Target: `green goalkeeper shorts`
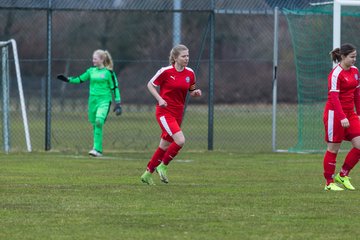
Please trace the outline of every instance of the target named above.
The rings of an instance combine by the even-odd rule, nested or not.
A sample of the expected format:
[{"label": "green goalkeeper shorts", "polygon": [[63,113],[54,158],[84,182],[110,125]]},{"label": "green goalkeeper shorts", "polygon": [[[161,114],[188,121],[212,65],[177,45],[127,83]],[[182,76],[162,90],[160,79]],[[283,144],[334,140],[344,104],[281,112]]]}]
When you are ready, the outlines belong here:
[{"label": "green goalkeeper shorts", "polygon": [[89,121],[93,126],[95,123],[96,118],[101,118],[105,121],[108,115],[110,109],[111,103],[111,96],[110,98],[107,96],[90,96],[89,98],[88,111],[88,117]]}]

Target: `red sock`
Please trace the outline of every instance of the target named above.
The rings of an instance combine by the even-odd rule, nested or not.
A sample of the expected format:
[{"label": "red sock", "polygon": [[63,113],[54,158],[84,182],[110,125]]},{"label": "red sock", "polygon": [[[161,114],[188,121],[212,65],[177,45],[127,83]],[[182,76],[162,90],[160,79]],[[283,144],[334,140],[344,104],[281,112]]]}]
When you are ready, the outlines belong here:
[{"label": "red sock", "polygon": [[333,182],[333,176],[335,172],[336,166],[336,161],[337,153],[333,153],[328,151],[326,151],[323,162],[324,174],[325,180],[326,178],[326,183],[327,185]]},{"label": "red sock", "polygon": [[147,170],[153,173],[156,167],[161,163],[161,159],[162,159],[166,151],[158,147],[157,149],[148,163],[147,168]]},{"label": "red sock", "polygon": [[183,146],[180,146],[174,142],[173,141],[170,145],[163,158],[162,161],[165,164],[163,165],[168,165],[171,160],[177,155],[179,151],[182,147]]},{"label": "red sock", "polygon": [[349,152],[346,157],[343,165],[341,169],[340,174],[341,177],[346,176],[348,176],[349,173],[354,166],[358,163],[360,156],[360,149],[354,148],[352,148]]}]

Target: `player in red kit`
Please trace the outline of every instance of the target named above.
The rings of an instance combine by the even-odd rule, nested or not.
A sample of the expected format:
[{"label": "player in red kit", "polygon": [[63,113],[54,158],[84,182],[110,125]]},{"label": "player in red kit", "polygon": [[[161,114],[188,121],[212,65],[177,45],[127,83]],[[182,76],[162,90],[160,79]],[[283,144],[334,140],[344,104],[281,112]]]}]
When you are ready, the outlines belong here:
[{"label": "player in red kit", "polygon": [[141,181],[150,185],[154,185],[152,174],[156,169],[162,182],[168,183],[167,171],[168,165],[172,159],[176,156],[185,143],[185,138],[180,126],[181,126],[187,93],[189,92],[191,97],[198,97],[202,95],[201,90],[196,88],[196,78],[193,70],[187,66],[189,61],[189,51],[187,47],[183,45],[176,45],[170,52],[169,60],[170,66],[161,68],[147,84],[148,89],[157,101],[156,110],[156,118],[162,131],[159,145],[152,157],[147,165],[147,169],[141,177]]},{"label": "player in red kit", "polygon": [[[336,185],[335,182],[339,183],[347,189],[351,190],[355,190],[350,181],[349,173],[358,162],[360,158],[360,106],[359,73],[358,69],[354,66],[357,54],[356,49],[352,44],[344,44],[340,48],[336,48],[330,53],[334,63],[339,63],[332,70],[328,76],[328,99],[324,111],[325,140],[327,143],[327,150],[325,154],[323,163],[324,171],[324,176],[326,180],[325,190],[340,191],[344,189]],[[339,173],[335,175],[336,163],[336,157],[340,148],[342,140],[351,141],[353,147],[347,155]],[[353,109],[356,108],[356,113]]]}]

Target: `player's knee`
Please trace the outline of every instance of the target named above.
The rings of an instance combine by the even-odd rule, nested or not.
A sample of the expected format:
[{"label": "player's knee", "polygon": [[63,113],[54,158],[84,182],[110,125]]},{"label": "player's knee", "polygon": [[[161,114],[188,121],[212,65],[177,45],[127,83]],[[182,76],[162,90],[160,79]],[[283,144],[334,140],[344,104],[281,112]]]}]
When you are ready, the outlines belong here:
[{"label": "player's knee", "polygon": [[104,123],[104,120],[100,118],[97,118],[95,122],[96,127],[101,127],[99,128],[103,127]]},{"label": "player's knee", "polygon": [[172,136],[173,138],[173,139],[177,145],[182,146],[185,144],[185,137],[184,135],[181,131],[177,133]]},{"label": "player's knee", "polygon": [[176,144],[182,147],[183,145],[184,147],[185,141],[185,137],[177,139],[175,141]]}]

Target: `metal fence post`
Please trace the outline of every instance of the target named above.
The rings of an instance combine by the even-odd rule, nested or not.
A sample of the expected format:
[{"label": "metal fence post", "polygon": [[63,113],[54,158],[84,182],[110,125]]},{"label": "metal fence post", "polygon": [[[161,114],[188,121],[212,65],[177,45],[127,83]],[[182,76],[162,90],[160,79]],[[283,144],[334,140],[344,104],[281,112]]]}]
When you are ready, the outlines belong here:
[{"label": "metal fence post", "polygon": [[274,16],[274,32],[273,61],[273,82],[272,86],[273,90],[272,109],[272,151],[275,152],[277,148],[276,147],[276,117],[277,97],[277,77],[278,57],[278,7],[275,7]]},{"label": "metal fence post", "polygon": [[214,66],[215,66],[214,62],[215,40],[215,4],[214,0],[212,2],[212,10],[210,14],[210,40],[209,61],[209,88],[208,109],[208,150],[213,150],[213,138],[214,132],[213,134],[214,124],[214,73],[215,71]]},{"label": "metal fence post", "polygon": [[51,47],[52,43],[52,11],[51,6],[52,0],[48,0],[47,22],[47,71],[46,92],[46,119],[45,144],[45,150],[47,151],[51,149],[51,74],[51,62],[52,56],[51,51],[52,51]]}]

